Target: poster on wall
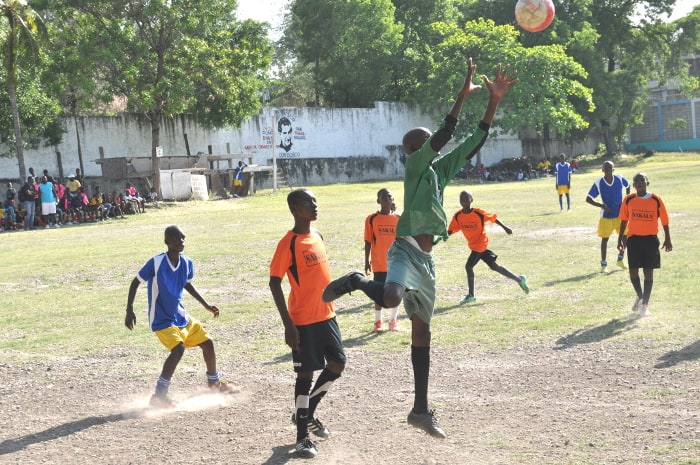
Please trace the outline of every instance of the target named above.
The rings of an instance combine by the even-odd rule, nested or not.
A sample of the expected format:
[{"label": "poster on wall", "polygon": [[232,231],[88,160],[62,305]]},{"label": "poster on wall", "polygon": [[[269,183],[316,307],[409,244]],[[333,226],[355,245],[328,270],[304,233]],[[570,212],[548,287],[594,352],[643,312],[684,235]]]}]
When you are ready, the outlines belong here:
[{"label": "poster on wall", "polygon": [[302,126],[296,121],[293,116],[281,116],[277,122],[277,130],[279,143],[276,148],[277,152],[277,158],[300,158],[302,155],[301,149],[302,141],[306,141],[305,133]]}]

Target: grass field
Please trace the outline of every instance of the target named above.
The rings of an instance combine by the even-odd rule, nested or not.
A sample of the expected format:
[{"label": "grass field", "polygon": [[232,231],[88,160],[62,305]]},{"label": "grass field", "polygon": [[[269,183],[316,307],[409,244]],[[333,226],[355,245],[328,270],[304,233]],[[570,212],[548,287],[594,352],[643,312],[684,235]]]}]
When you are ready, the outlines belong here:
[{"label": "grass field", "polygon": [[[0,282],[8,331],[0,343],[0,351],[14,361],[91,352],[96,346],[106,349],[125,344],[152,351],[153,337],[144,329],[129,334],[121,325],[129,282],[145,260],[164,249],[162,230],[171,222],[180,225],[188,235],[185,252],[195,260],[196,284],[209,300],[223,308],[219,324],[235,331],[237,326],[265,322],[265,333],[245,342],[252,357],[270,357],[287,352],[283,345],[268,344],[268,336],[282,331],[267,285],[269,261],[277,241],[294,224],[286,206],[286,191],[265,192],[243,199],[169,204],[126,219],[50,230],[4,233],[0,238]],[[599,241],[595,233],[598,211],[584,201],[593,179],[602,174],[595,160],[572,178],[572,213],[559,213],[553,177],[521,182],[466,185],[455,180],[446,190],[445,208],[449,215],[459,208],[458,193],[465,188],[473,193],[474,205],[495,213],[515,231],[508,237],[499,226],[489,226],[490,246],[499,256],[499,263],[528,278],[532,292],[526,297],[515,284],[480,264],[475,269],[477,302],[467,306],[458,305],[467,290],[464,266],[468,252],[464,238],[457,234],[435,249],[438,277],[437,318],[434,322],[436,344],[474,344],[475,350],[548,341],[626,314],[634,298],[627,274],[611,265],[611,274],[599,274]],[[650,189],[662,196],[670,213],[674,252],[662,254],[662,269],[657,272],[649,311],[660,316],[618,337],[690,340],[698,335],[697,303],[700,299],[698,280],[700,197],[695,191],[700,181],[700,157],[696,154],[665,154],[646,159],[631,157],[617,160],[616,172],[630,179],[641,170],[650,177]],[[401,206],[402,190],[400,181],[312,187],[319,203],[319,218],[315,225],[324,235],[334,276],[363,265],[362,225],[365,216],[376,209],[375,194],[383,185],[391,188]],[[354,295],[336,303],[347,341],[363,336],[372,322],[372,307],[363,295]],[[374,344],[378,351],[408,342],[385,338]],[[188,309],[204,320],[209,317],[187,296]],[[145,289],[140,289],[135,306],[146,309]],[[608,255],[614,259],[614,236],[610,241]]]},{"label": "grass field", "polygon": [[[495,213],[514,230],[510,237],[495,225],[489,226],[490,246],[501,264],[527,277],[532,291],[526,296],[515,283],[479,264],[476,268],[476,303],[459,305],[466,292],[466,240],[459,234],[435,247],[438,296],[432,330],[434,360],[431,378],[431,403],[436,404],[449,437],[446,441],[425,441],[425,435],[404,424],[412,396],[408,353],[410,323],[400,313],[400,333],[373,334],[373,306],[361,292],[339,299],[335,305],[350,361],[339,388],[323,405],[335,434],[322,447],[323,463],[522,464],[543,465],[617,463],[699,465],[700,438],[697,381],[700,346],[699,286],[700,231],[700,154],[657,154],[650,158],[624,157],[616,160],[616,172],[630,179],[640,170],[650,176],[650,190],[662,196],[671,216],[672,253],[662,252],[662,268],[656,271],[649,318],[635,318],[630,311],[634,296],[627,272],[610,265],[611,273],[600,274],[600,240],[595,236],[599,211],[584,200],[603,160],[589,160],[572,179],[572,212],[560,214],[553,178],[507,183],[465,184],[456,180],[446,188],[445,208],[449,216],[459,208],[459,192],[470,189],[476,206]],[[194,463],[176,450],[169,457],[155,446],[177,433],[198,438],[190,450],[211,463],[262,463],[276,465],[294,461],[288,450],[294,434],[288,418],[293,378],[282,326],[268,288],[269,262],[278,241],[294,223],[286,205],[287,190],[239,199],[166,203],[129,218],[47,230],[0,234],[0,282],[5,326],[0,342],[0,372],[6,380],[0,392],[0,459],[23,463]],[[185,252],[195,261],[195,286],[222,314],[216,321],[188,295],[184,302],[190,313],[204,322],[215,338],[219,366],[249,391],[242,406],[194,413],[152,417],[123,406],[149,395],[166,353],[146,326],[146,291],[142,285],[136,299],[137,327],[131,332],[123,326],[128,285],[147,259],[164,250],[163,231],[169,224],[180,224],[187,236]],[[363,265],[362,221],[377,208],[376,191],[387,186],[394,192],[400,211],[403,193],[400,181],[311,187],[320,204],[316,226],[323,234],[334,277]],[[203,365],[198,351],[188,351],[177,371],[175,393],[180,394],[201,384]],[[616,236],[608,247],[608,260],[614,263]]]}]

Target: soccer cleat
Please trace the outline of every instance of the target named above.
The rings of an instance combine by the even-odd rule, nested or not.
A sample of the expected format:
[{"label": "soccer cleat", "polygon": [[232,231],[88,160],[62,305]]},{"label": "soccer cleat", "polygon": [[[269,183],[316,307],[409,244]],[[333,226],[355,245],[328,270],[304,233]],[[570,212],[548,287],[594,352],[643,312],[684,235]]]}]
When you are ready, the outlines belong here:
[{"label": "soccer cleat", "polygon": [[322,294],[322,300],[325,302],[331,302],[345,294],[348,294],[356,289],[352,284],[352,278],[357,277],[363,277],[364,275],[359,270],[353,270],[332,281],[327,285]]},{"label": "soccer cleat", "polygon": [[521,275],[520,277],[519,275],[519,285],[522,290],[528,295],[530,290],[525,276]]},{"label": "soccer cleat", "polygon": [[639,306],[640,316],[641,317],[645,317],[649,315],[648,306],[648,304],[641,303]]},{"label": "soccer cleat", "polygon": [[627,269],[627,267],[623,260],[618,260],[616,263],[617,266],[622,269]]},{"label": "soccer cleat", "polygon": [[176,407],[177,403],[168,396],[166,395],[153,394],[150,399],[149,403],[152,407],[162,409],[172,409]]},{"label": "soccer cleat", "polygon": [[315,458],[318,452],[314,443],[310,439],[309,437],[305,437],[304,439],[298,440],[295,446],[295,450],[301,457],[306,458]]},{"label": "soccer cleat", "polygon": [[434,437],[439,438],[446,438],[446,434],[439,426],[435,418],[433,410],[421,414],[417,414],[412,409],[407,418],[407,423],[415,427],[422,429]]},{"label": "soccer cleat", "polygon": [[230,384],[225,381],[220,381],[208,384],[208,388],[213,392],[218,392],[227,394],[230,393],[239,393],[240,389],[237,387]]},{"label": "soccer cleat", "polygon": [[473,302],[476,300],[475,296],[469,294],[463,298],[460,302],[460,304],[464,304]]},{"label": "soccer cleat", "polygon": [[634,312],[639,311],[642,303],[642,299],[640,297],[636,297],[636,298],[631,310]]},{"label": "soccer cleat", "polygon": [[389,330],[392,331],[398,331],[399,329],[398,323],[397,320],[391,320],[389,324]]},{"label": "soccer cleat", "polygon": [[609,271],[607,267],[608,266],[605,266],[601,265],[601,269],[600,272],[603,273],[608,273]]},{"label": "soccer cleat", "polygon": [[375,333],[379,333],[384,331],[382,321],[380,320],[376,320],[374,326],[374,331]]},{"label": "soccer cleat", "polygon": [[[318,418],[315,417],[308,419],[307,423],[308,431],[321,438],[327,438],[330,436],[330,432],[322,423]],[[296,417],[295,412],[291,418],[292,423],[296,425]]]}]

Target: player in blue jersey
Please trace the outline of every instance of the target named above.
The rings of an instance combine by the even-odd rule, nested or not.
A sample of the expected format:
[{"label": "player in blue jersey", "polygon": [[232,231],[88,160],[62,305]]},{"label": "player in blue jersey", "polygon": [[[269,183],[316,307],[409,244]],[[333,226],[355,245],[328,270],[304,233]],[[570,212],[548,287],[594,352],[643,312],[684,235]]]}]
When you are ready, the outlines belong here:
[{"label": "player in blue jersey", "polygon": [[567,211],[571,211],[570,195],[571,166],[566,160],[565,154],[560,154],[560,161],[555,166],[555,186],[559,199],[560,211],[563,211],[563,195],[566,195],[567,207]]},{"label": "player in blue jersey", "polygon": [[130,285],[126,310],[125,324],[131,331],[137,321],[133,309],[133,304],[138,287],[142,283],[148,283],[148,316],[150,328],[170,353],[165,362],[150,403],[153,407],[164,408],[173,408],[177,404],[167,395],[173,374],[184,353],[185,348],[200,346],[206,364],[208,385],[211,390],[225,393],[234,392],[235,388],[221,380],[216,365],[216,357],[213,343],[203,325],[187,313],[182,303],[184,289],[217,318],[221,311],[214,305],[210,305],[199,293],[193,284],[194,269],[192,260],[182,253],[185,245],[185,233],[175,225],[165,228],[165,240],[168,250],[148,260],[135,277]]},{"label": "player in blue jersey", "polygon": [[[598,235],[601,239],[601,259],[600,263],[602,272],[607,272],[607,246],[609,238],[614,230],[619,235],[621,234],[619,214],[621,205],[623,198],[623,189],[626,189],[626,194],[630,194],[630,183],[625,177],[614,173],[614,163],[611,161],[605,161],[602,166],[603,176],[595,180],[588,193],[586,198],[586,202],[601,209],[598,227]],[[618,252],[617,265],[621,268],[625,269],[624,256],[624,252]],[[601,203],[595,200],[599,195],[601,199]]]}]

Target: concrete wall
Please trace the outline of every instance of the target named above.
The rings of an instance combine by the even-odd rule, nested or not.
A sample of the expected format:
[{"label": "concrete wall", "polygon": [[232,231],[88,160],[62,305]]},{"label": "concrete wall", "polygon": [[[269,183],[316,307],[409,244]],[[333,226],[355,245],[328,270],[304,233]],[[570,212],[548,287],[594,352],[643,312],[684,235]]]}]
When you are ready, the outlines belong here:
[{"label": "concrete wall", "polygon": [[[239,129],[207,130],[197,125],[193,117],[184,115],[165,121],[160,128],[164,160],[171,156],[185,156],[199,153],[238,154],[255,164],[270,165],[274,156],[292,184],[296,186],[381,179],[400,178],[404,173],[399,161],[401,139],[406,130],[416,126],[435,127],[443,112],[431,114],[416,107],[398,103],[377,102],[374,108],[363,109],[307,108],[286,108],[264,107],[259,114],[245,121]],[[115,117],[82,117],[64,119],[65,134],[60,146],[25,151],[26,167],[33,167],[38,175],[46,168],[53,175],[65,177],[81,165],[78,153],[79,139],[85,177],[101,181],[103,165],[95,163],[103,153],[105,158],[120,157],[149,157],[151,152],[151,123],[141,115],[123,114]],[[505,158],[513,158],[525,155],[541,158],[544,154],[522,153],[522,146],[516,135],[507,135],[487,140],[480,153],[481,162],[488,166]],[[0,158],[0,179],[17,181],[19,176],[17,160],[13,158]],[[291,124],[291,146],[282,148],[279,121],[285,117]]]}]

